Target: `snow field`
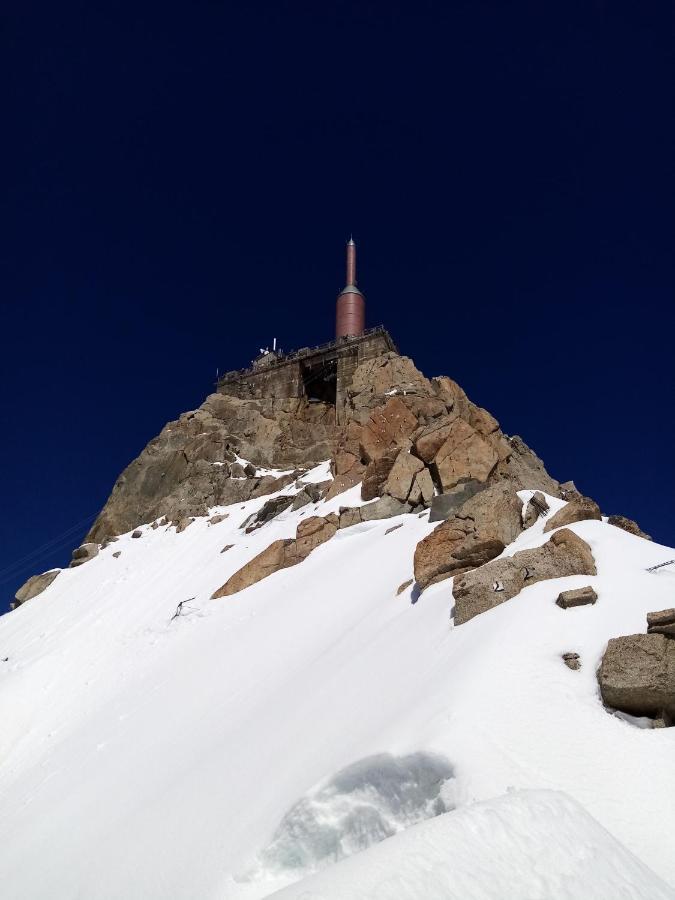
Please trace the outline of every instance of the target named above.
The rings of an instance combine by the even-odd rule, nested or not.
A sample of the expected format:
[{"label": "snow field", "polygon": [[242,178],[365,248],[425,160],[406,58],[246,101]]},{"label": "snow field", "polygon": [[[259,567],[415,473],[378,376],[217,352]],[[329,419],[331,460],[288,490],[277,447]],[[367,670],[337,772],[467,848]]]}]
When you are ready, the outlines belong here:
[{"label": "snow field", "polygon": [[[360,503],[358,486],[332,500],[286,512],[248,536],[238,526],[270,497],[211,511],[230,515],[216,526],[200,518],[184,531],[144,526],[141,540],[125,535],[85,565],[64,571],[44,593],[0,620],[0,679],[0,882],[5,900],[197,898],[256,900],[326,861],[312,850],[296,867],[281,866],[271,849],[300,807],[333,822],[332,846],[353,846],[353,834],[325,791],[340,773],[383,753],[397,761],[421,752],[442,760],[452,772],[452,812],[387,841],[327,871],[339,871],[417,832],[460,815],[467,804],[497,797],[514,788],[564,790],[665,881],[675,884],[675,765],[675,729],[642,730],[606,712],[600,702],[594,674],[609,636],[645,631],[645,612],[673,605],[673,573],[647,574],[644,569],[675,554],[599,521],[570,526],[592,546],[598,568],[596,578],[573,577],[532,585],[507,603],[456,628],[451,623],[451,581],[433,585],[412,605],[410,589],[395,597],[396,587],[411,576],[414,547],[434,526],[412,514],[341,530],[300,565],[286,569],[234,596],[213,601],[209,597],[234,571],[279,537],[292,537],[301,518]],[[592,582],[600,598],[594,606],[562,611],[554,603],[559,591]],[[548,540],[540,520],[505,551],[511,553]],[[395,832],[401,824],[381,797],[371,804]],[[582,670],[570,672],[559,657],[568,650],[581,653]],[[328,477],[325,465],[306,476],[318,482]],[[190,599],[179,618],[170,621],[180,601]],[[553,513],[562,502],[549,498]]]}]

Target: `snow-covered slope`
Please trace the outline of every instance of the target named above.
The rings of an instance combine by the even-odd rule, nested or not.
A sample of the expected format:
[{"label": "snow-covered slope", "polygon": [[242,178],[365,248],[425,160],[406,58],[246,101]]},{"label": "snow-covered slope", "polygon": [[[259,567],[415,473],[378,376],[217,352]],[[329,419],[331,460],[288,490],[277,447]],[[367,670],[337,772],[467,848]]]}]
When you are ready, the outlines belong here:
[{"label": "snow-covered slope", "polygon": [[[673,605],[675,578],[665,570],[649,575],[644,568],[675,556],[672,551],[594,520],[570,526],[592,546],[599,576],[537,583],[504,605],[453,628],[451,581],[440,582],[414,602],[409,589],[396,596],[397,585],[411,577],[415,544],[432,529],[427,516],[408,515],[342,529],[298,566],[283,570],[230,598],[209,599],[234,571],[279,537],[292,537],[301,518],[359,504],[358,487],[332,500],[285,513],[248,536],[238,526],[268,498],[211,511],[229,515],[215,526],[200,518],[184,531],[146,526],[140,539],[124,536],[82,567],[64,571],[44,593],[0,620],[0,882],[3,900],[179,898],[254,900],[428,815],[525,788],[564,790],[661,878],[675,885],[675,729],[644,730],[607,713],[599,700],[595,671],[609,636],[644,631],[645,612]],[[600,596],[595,606],[563,611],[554,602],[559,591],[591,582]],[[545,542],[541,520],[507,549],[508,553]],[[566,650],[581,653],[582,669],[571,672],[560,659]],[[326,841],[297,842],[308,830]],[[321,466],[309,476],[320,482],[327,473]],[[623,897],[644,897],[627,886]],[[189,600],[172,620],[179,601]]]}]

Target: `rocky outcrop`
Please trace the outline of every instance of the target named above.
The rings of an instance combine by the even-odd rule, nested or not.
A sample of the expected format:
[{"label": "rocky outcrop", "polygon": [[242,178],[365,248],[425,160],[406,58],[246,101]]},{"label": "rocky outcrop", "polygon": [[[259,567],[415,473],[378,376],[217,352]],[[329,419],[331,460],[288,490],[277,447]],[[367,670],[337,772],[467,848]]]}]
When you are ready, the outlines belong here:
[{"label": "rocky outcrop", "polygon": [[453,595],[455,599],[454,622],[459,625],[517,595],[525,586],[545,580],[572,575],[597,575],[595,562],[588,544],[568,529],[561,529],[553,534],[547,543],[534,549],[521,551],[510,557],[505,557],[489,562],[476,570],[465,573],[453,583]]},{"label": "rocky outcrop", "polygon": [[432,584],[482,565],[500,554],[505,548],[504,543],[497,539],[480,535],[470,521],[453,518],[443,523],[431,534],[418,543],[414,556],[414,577],[422,590]]},{"label": "rocky outcrop", "polygon": [[523,518],[523,524],[525,528],[529,528],[537,521],[539,517],[545,515],[549,512],[550,508],[546,499],[543,493],[537,491],[533,493],[528,502]]},{"label": "rocky outcrop", "polygon": [[664,720],[664,724],[671,724],[675,718],[675,642],[660,634],[636,634],[614,638],[609,641],[598,674],[598,679],[603,702],[608,706],[636,716],[651,716]]},{"label": "rocky outcrop", "polygon": [[283,495],[266,501],[260,509],[245,520],[242,525],[247,534],[252,532],[261,527],[287,509],[293,505],[295,497],[292,495]]},{"label": "rocky outcrop", "polygon": [[618,515],[610,515],[607,520],[608,524],[615,526],[629,533],[647,540],[652,540],[651,536],[645,533],[635,521],[624,516]]},{"label": "rocky outcrop", "polygon": [[364,471],[361,489],[361,498],[365,501],[369,501],[381,496],[384,491],[384,486],[399,453],[399,449],[394,449],[371,461],[367,466]]},{"label": "rocky outcrop", "polygon": [[[168,424],[119,477],[110,497],[86,539],[96,543],[162,517],[174,525],[206,514],[209,508],[241,502],[278,491],[297,477],[296,472],[280,478],[264,474],[260,467],[279,468],[308,467],[331,458],[333,479],[325,496],[330,499],[361,482],[364,500],[387,495],[414,508],[430,505],[436,492],[456,492],[461,502],[448,504],[456,511],[474,489],[505,481],[516,489],[529,488],[556,494],[559,486],[547,474],[541,462],[519,437],[509,438],[501,432],[498,422],[486,411],[472,403],[461,388],[449,378],[426,379],[410,359],[388,351],[357,366],[339,417],[332,405],[300,399],[245,399],[229,394],[211,394],[199,408]],[[306,490],[295,502],[297,508],[311,500],[311,494]]]},{"label": "rocky outcrop", "polygon": [[648,633],[661,634],[671,638],[675,638],[675,608],[671,608],[647,614]]},{"label": "rocky outcrop", "polygon": [[417,545],[414,557],[414,567],[415,577],[421,589],[446,578],[452,577],[482,565],[500,554],[508,543],[512,542],[521,530],[521,512],[522,504],[515,491],[508,485],[502,483],[494,485],[471,497],[461,507],[453,517],[445,521]]},{"label": "rocky outcrop", "polygon": [[472,480],[458,485],[454,488],[446,492],[434,496],[431,502],[429,522],[446,520],[456,513],[463,505],[468,500],[476,493],[484,489],[488,486],[475,480]]},{"label": "rocky outcrop", "polygon": [[484,484],[496,467],[499,456],[491,443],[463,419],[457,418],[449,426],[448,435],[434,457],[432,465],[443,491],[450,490],[463,481],[474,480]]},{"label": "rocky outcrop", "polygon": [[[257,466],[276,467],[310,466],[332,457],[338,437],[334,408],[327,404],[309,403],[304,400],[245,400],[221,394],[211,394],[199,408],[166,425],[119,477],[105,506],[86,539],[98,542],[109,536],[128,532],[139,524],[153,521],[162,516],[175,523],[186,518],[205,515],[209,508],[240,502],[278,490],[296,479],[295,473],[280,479],[271,476],[257,476],[253,468],[237,463],[236,456],[254,460]],[[230,477],[233,464],[235,477]]]},{"label": "rocky outcrop", "polygon": [[97,556],[100,548],[98,543],[90,542],[86,542],[72,552],[72,558],[69,566],[73,568],[77,567],[87,562]]},{"label": "rocky outcrop", "polygon": [[305,520],[298,525],[295,539],[283,539],[275,541],[231,576],[226,583],[212,595],[212,599],[216,599],[234,594],[280,570],[300,563],[318,546],[331,538],[337,529],[338,520],[336,515],[332,514],[326,517],[312,517]]},{"label": "rocky outcrop", "polygon": [[22,604],[42,593],[55,579],[61,571],[60,569],[53,569],[38,575],[35,575],[28,579],[17,591],[15,595],[14,602],[10,605],[11,609],[15,609]]},{"label": "rocky outcrop", "polygon": [[590,586],[580,588],[561,592],[557,597],[556,604],[563,609],[567,609],[579,606],[594,604],[597,600],[597,592]]},{"label": "rocky outcrop", "polygon": [[544,533],[554,529],[581,521],[588,520],[601,520],[601,512],[597,503],[589,498],[581,498],[583,499],[570,501],[549,519],[544,527]]},{"label": "rocky outcrop", "polygon": [[423,462],[405,450],[400,450],[383,487],[383,492],[401,502],[407,501],[410,494],[417,475],[426,469]]},{"label": "rocky outcrop", "polygon": [[418,423],[414,414],[399,397],[390,397],[384,405],[373,410],[361,431],[360,448],[361,457],[367,462],[375,460],[394,450],[407,444],[411,434],[417,427]]},{"label": "rocky outcrop", "polygon": [[341,529],[365,522],[384,519],[411,512],[410,506],[389,496],[384,496],[374,502],[358,507],[340,507],[339,528]]}]

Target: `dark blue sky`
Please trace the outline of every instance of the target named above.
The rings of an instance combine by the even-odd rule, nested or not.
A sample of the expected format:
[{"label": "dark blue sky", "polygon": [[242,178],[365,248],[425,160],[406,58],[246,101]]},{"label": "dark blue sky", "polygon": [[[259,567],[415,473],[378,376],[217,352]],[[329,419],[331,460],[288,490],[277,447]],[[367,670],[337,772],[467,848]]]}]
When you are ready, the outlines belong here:
[{"label": "dark blue sky", "polygon": [[[675,545],[674,491],[673,62],[673,7],[667,3],[344,2],[141,3],[5,4],[0,25],[3,96],[0,285],[2,293],[2,515],[0,519],[0,606],[29,574],[65,563],[120,472],[169,419],[201,403],[217,371],[246,365],[258,347],[276,337],[287,348],[321,342],[332,337],[335,295],[343,283],[343,240],[355,232],[369,325],[383,322],[426,375],[450,374],[510,432],[522,434],[560,480],[572,478],[608,512],[630,515],[661,541]],[[8,566],[73,528],[65,547],[42,552],[9,572]]]}]

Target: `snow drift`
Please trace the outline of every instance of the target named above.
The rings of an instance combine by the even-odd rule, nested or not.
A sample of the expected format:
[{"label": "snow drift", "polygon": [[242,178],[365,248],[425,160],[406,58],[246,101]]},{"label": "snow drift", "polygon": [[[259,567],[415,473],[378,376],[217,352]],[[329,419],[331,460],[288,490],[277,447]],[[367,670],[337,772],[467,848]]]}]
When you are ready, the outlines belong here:
[{"label": "snow drift", "polygon": [[621,845],[573,800],[565,794],[548,791],[522,791],[473,805],[415,827],[327,871],[272,895],[277,900],[360,900],[366,896],[384,900],[498,900],[578,900],[581,896],[599,900],[616,900],[621,897],[638,900],[665,900],[675,893]]}]

